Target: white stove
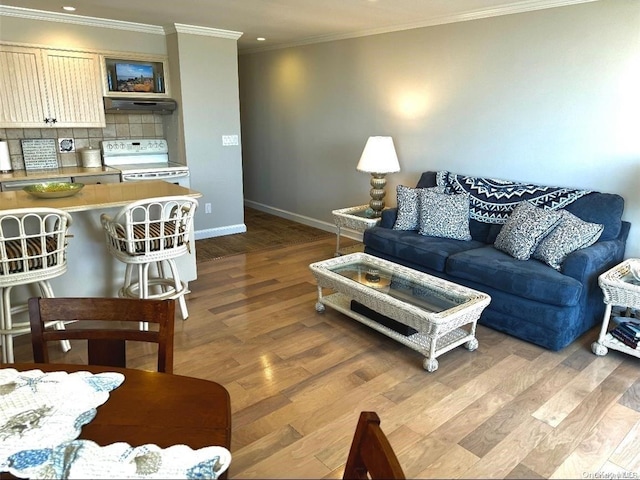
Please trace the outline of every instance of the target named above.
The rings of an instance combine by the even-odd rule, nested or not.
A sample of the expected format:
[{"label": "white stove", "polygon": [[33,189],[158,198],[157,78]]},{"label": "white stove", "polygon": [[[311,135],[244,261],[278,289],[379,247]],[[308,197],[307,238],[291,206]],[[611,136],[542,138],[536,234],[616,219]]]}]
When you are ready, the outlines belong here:
[{"label": "white stove", "polygon": [[125,140],[110,140],[101,142],[101,147],[104,165],[117,169],[121,172],[121,182],[135,181],[162,180],[177,184],[189,188],[189,167],[174,162],[170,162],[168,158],[168,147],[165,139],[127,139]]}]

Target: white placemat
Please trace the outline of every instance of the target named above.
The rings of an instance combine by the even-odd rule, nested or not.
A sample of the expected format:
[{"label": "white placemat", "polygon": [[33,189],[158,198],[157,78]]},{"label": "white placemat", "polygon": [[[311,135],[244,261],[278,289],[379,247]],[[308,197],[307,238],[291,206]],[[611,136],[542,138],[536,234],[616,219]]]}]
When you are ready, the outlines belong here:
[{"label": "white placemat", "polygon": [[82,426],[90,422],[96,416],[96,408],[107,401],[110,391],[118,387],[124,380],[124,374],[112,372],[95,374],[85,371],[70,373],[62,371],[44,373],[39,370],[19,372],[13,368],[0,369],[0,471],[8,471],[10,464],[9,457],[26,450],[50,449],[77,438]]},{"label": "white placemat", "polygon": [[225,447],[212,446],[194,450],[185,445],[176,445],[163,449],[154,444],[149,444],[134,448],[126,443],[116,443],[105,446],[99,446],[94,442],[86,440],[75,440],[51,449],[32,450],[20,452],[12,456],[10,473],[21,478],[60,479],[216,479],[228,468],[231,461],[231,454]]}]

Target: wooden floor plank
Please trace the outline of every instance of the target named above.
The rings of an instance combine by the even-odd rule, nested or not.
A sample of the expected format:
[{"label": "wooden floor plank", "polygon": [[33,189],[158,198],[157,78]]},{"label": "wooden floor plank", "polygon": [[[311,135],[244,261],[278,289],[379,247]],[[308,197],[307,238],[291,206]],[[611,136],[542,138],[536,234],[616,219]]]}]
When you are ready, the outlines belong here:
[{"label": "wooden floor plank", "polygon": [[596,475],[601,469],[624,439],[631,431],[640,418],[640,414],[636,417],[625,407],[619,404],[614,404],[610,410],[603,416],[602,420],[595,425],[575,449],[551,476],[551,478],[563,479],[570,478],[584,478],[588,475]]},{"label": "wooden floor plank", "polygon": [[517,467],[520,462],[551,432],[552,427],[528,415],[499,443],[481,458],[466,474],[466,478],[504,478]]},{"label": "wooden floor plank", "polygon": [[584,398],[606,379],[618,366],[622,360],[611,357],[606,357],[597,363],[594,362],[578,373],[560,389],[556,394],[537,410],[532,415],[554,427],[558,426],[570,412],[580,404]]},{"label": "wooden floor plank", "polygon": [[617,401],[619,397],[619,393],[602,387],[602,385],[598,385],[562,422],[559,426],[549,433],[523,461],[523,464],[544,477],[550,477],[578,446],[593,427],[598,423]]}]

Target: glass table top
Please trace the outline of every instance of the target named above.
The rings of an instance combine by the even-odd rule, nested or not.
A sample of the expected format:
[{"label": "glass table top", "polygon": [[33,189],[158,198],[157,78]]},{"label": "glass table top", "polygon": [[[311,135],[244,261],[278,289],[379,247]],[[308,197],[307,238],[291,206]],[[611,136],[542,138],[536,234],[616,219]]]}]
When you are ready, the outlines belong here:
[{"label": "glass table top", "polygon": [[426,282],[420,282],[410,276],[399,273],[375,264],[359,260],[354,262],[331,267],[327,269],[333,272],[355,281],[365,286],[430,312],[436,313],[444,311],[469,301],[469,297],[439,287],[435,285],[430,285]]}]

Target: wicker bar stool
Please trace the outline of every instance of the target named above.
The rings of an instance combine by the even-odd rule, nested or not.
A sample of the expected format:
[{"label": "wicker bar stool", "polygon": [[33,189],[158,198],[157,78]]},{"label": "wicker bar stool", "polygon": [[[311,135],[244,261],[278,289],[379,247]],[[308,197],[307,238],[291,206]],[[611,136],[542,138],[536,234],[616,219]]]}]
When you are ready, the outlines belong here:
[{"label": "wicker bar stool", "polygon": [[[198,203],[196,199],[186,196],[168,196],[147,199],[131,203],[123,208],[112,218],[106,214],[101,214],[101,220],[106,236],[107,249],[112,256],[126,264],[123,286],[117,294],[123,298],[178,299],[183,320],[188,318],[185,294],[189,293],[187,284],[181,281],[175,259],[183,255],[191,253],[190,234],[193,227],[193,219]],[[157,275],[149,273],[152,265],[157,268]],[[147,329],[147,325],[141,322],[141,329]],[[137,270],[137,279],[133,274]],[[165,262],[169,269],[165,269]]]},{"label": "wicker bar stool", "polygon": [[[0,304],[0,335],[3,363],[14,363],[13,342],[14,336],[30,333],[30,325],[28,317],[25,321],[14,322],[14,315],[28,311],[27,303],[11,305],[11,292],[14,287],[36,283],[40,291],[39,295],[46,298],[55,297],[49,280],[65,273],[67,269],[67,261],[66,256],[68,229],[72,222],[71,216],[65,211],[50,208],[8,209],[0,212]],[[64,329],[64,323],[59,321],[46,324],[57,329]],[[67,339],[60,342],[64,352],[70,350],[70,344]]]}]

